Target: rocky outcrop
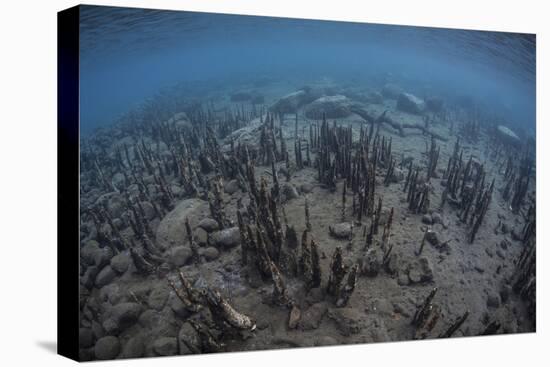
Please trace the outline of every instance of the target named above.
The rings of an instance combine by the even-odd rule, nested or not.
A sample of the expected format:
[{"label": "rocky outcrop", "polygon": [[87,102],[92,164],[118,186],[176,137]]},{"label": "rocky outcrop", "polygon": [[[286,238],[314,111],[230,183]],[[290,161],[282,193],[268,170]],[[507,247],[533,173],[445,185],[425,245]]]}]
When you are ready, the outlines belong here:
[{"label": "rocky outcrop", "polygon": [[415,114],[421,114],[425,109],[425,102],[421,99],[412,94],[408,93],[401,93],[397,100],[397,109],[404,112]]},{"label": "rocky outcrop", "polygon": [[350,100],[346,97],[342,95],[336,95],[332,96],[324,96],[314,101],[305,107],[304,111],[306,117],[313,119],[322,119],[323,115],[327,118],[331,119],[348,117],[351,113],[349,106],[350,106]]}]

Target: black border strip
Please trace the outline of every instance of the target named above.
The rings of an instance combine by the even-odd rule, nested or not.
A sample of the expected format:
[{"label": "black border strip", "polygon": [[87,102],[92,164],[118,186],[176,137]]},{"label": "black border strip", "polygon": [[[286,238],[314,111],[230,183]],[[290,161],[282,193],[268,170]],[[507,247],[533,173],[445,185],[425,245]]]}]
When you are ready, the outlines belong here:
[{"label": "black border strip", "polygon": [[57,259],[58,263],[57,276],[57,350],[58,354],[78,361],[79,337],[79,235],[79,21],[80,15],[79,5],[59,12],[57,18],[58,22],[57,49],[58,62],[57,67],[58,78],[57,103],[58,112],[57,149],[58,178],[57,191],[57,234],[58,238],[57,247]]}]

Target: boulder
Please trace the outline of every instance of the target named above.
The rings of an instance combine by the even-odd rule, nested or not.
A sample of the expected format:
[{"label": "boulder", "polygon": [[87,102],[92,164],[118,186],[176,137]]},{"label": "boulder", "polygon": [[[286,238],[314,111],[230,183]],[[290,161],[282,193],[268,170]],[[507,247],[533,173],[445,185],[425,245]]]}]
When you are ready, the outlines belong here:
[{"label": "boulder", "polygon": [[193,236],[194,240],[197,244],[201,246],[206,244],[208,239],[208,233],[203,228],[199,227],[197,227],[193,232]]},{"label": "boulder", "polygon": [[189,354],[195,354],[200,353],[201,347],[201,340],[197,332],[191,325],[188,321],[182,325],[182,326],[178,334],[178,339],[180,354],[184,355]]},{"label": "boulder", "polygon": [[125,273],[128,268],[130,264],[131,261],[130,256],[127,252],[123,252],[118,254],[111,259],[110,264],[111,268],[120,274]]},{"label": "boulder", "polygon": [[94,348],[95,358],[99,360],[106,360],[113,359],[117,357],[120,351],[120,343],[117,337],[113,336],[106,336],[99,339],[96,343]]},{"label": "boulder", "polygon": [[311,119],[321,119],[325,114],[325,117],[330,119],[347,117],[351,114],[350,107],[351,101],[346,97],[342,95],[336,95],[332,96],[324,96],[314,101],[305,107],[305,116]]},{"label": "boulder", "polygon": [[327,304],[323,302],[319,302],[311,306],[301,314],[301,317],[298,323],[298,328],[304,331],[313,330],[317,329],[320,325],[323,318],[326,314],[328,310]]},{"label": "boulder", "polygon": [[159,311],[163,309],[167,301],[169,294],[169,292],[167,288],[163,287],[159,287],[153,289],[150,294],[147,303],[149,307],[155,310]]},{"label": "boulder", "polygon": [[170,263],[177,267],[183,266],[189,263],[192,257],[192,253],[191,249],[187,246],[177,246],[169,249],[169,259]]},{"label": "boulder", "polygon": [[398,98],[397,103],[397,109],[401,111],[413,114],[420,114],[424,111],[425,107],[425,102],[421,99],[409,93],[401,93]]},{"label": "boulder", "polygon": [[239,184],[236,178],[225,183],[224,188],[225,193],[231,195],[235,193],[240,190]]},{"label": "boulder", "polygon": [[167,356],[176,355],[178,347],[177,344],[177,339],[174,337],[162,337],[154,341],[153,348],[156,354],[160,356]]},{"label": "boulder", "polygon": [[95,285],[99,288],[100,288],[108,284],[115,279],[117,275],[110,265],[106,266],[100,271],[95,280]]},{"label": "boulder", "polygon": [[207,247],[201,251],[201,256],[203,256],[206,260],[207,261],[212,261],[216,260],[219,256],[220,254],[217,248],[213,247]]},{"label": "boulder", "polygon": [[197,198],[182,200],[175,208],[162,219],[158,226],[156,234],[156,244],[160,249],[165,250],[172,247],[188,245],[187,236],[185,226],[185,220],[189,219],[190,224],[193,228],[198,224],[199,218],[206,216],[209,211],[207,202]]},{"label": "boulder", "polygon": [[425,257],[420,257],[419,259],[409,264],[408,271],[408,277],[411,284],[424,283],[429,282],[433,280],[433,272],[430,261]]},{"label": "boulder", "polygon": [[273,104],[270,108],[272,112],[285,114],[286,113],[296,113],[299,108],[315,100],[321,96],[319,91],[307,87],[300,90],[291,93],[283,97]]},{"label": "boulder", "polygon": [[289,183],[284,183],[281,188],[281,190],[282,202],[285,203],[291,200],[299,197],[299,194],[295,186]]},{"label": "boulder", "polygon": [[370,276],[374,276],[378,275],[379,271],[381,270],[383,259],[383,254],[381,248],[370,248],[365,256],[359,260],[360,272],[365,275]]},{"label": "boulder", "polygon": [[241,239],[239,229],[238,227],[232,227],[220,231],[214,232],[210,235],[210,242],[214,245],[219,248],[226,249],[231,248],[238,245]]},{"label": "boulder", "polygon": [[124,358],[140,358],[144,356],[145,349],[144,336],[138,335],[129,339],[124,346],[122,350],[121,357]]},{"label": "boulder", "polygon": [[389,83],[383,86],[381,93],[385,98],[390,99],[397,99],[402,92],[403,92],[402,88],[394,84]]},{"label": "boulder", "polygon": [[352,227],[351,223],[347,222],[343,222],[343,223],[334,224],[329,226],[329,233],[334,237],[340,239],[349,239],[350,236],[352,231]]},{"label": "boulder", "polygon": [[198,223],[198,227],[199,227],[203,229],[208,233],[216,230],[219,228],[217,221],[216,221],[213,219],[208,217],[203,219]]},{"label": "boulder", "polygon": [[123,303],[120,303],[112,307],[111,314],[112,320],[116,323],[118,327],[121,331],[133,325],[137,321],[140,314],[142,310],[142,308],[139,304],[131,302],[127,302]]}]

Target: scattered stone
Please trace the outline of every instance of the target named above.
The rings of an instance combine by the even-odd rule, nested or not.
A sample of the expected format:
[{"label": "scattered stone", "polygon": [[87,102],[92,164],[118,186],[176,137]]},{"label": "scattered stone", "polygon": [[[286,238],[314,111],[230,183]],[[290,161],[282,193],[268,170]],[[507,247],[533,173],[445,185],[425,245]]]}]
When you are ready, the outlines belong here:
[{"label": "scattered stone", "polygon": [[144,356],[145,347],[144,338],[140,335],[136,335],[138,336],[131,337],[126,343],[123,347],[121,355],[121,358],[140,358]]},{"label": "scattered stone", "polygon": [[150,294],[147,302],[150,308],[159,311],[163,309],[167,301],[169,294],[169,290],[163,287],[159,287],[153,289]]},{"label": "scattered stone", "polygon": [[288,325],[289,329],[294,329],[297,327],[301,317],[301,312],[299,308],[295,305],[294,304],[290,312],[289,317]]},{"label": "scattered stone", "polygon": [[224,187],[224,191],[228,194],[231,195],[235,193],[240,190],[239,184],[236,178],[225,183]]},{"label": "scattered stone", "polygon": [[179,267],[183,266],[187,264],[191,261],[192,257],[192,252],[190,248],[186,246],[178,246],[170,249],[169,254],[169,260],[174,266]]},{"label": "scattered stone", "polygon": [[83,246],[82,247],[80,251],[80,256],[82,260],[83,263],[89,265],[94,265],[95,263],[94,258],[95,260],[95,252],[100,251],[100,247],[98,242],[94,240],[90,240]]},{"label": "scattered stone", "polygon": [[193,232],[193,236],[194,240],[198,245],[202,246],[206,244],[207,244],[208,238],[208,234],[205,229],[201,228],[202,227],[197,227]]},{"label": "scattered stone", "polygon": [[342,95],[334,95],[332,96],[324,96],[314,101],[305,107],[304,112],[306,117],[312,119],[320,119],[324,116],[329,119],[340,118],[344,118],[351,115],[350,106],[351,101],[346,97]]},{"label": "scattered stone", "polygon": [[433,223],[432,218],[433,217],[428,214],[424,214],[422,217],[421,221],[425,224],[430,225]]},{"label": "scattered stone", "polygon": [[314,186],[310,183],[305,183],[301,185],[300,186],[300,191],[305,194],[309,193],[313,190]]},{"label": "scattered stone", "polygon": [[505,259],[505,255],[503,253],[500,249],[497,249],[496,252],[497,256],[503,260]]},{"label": "scattered stone", "polygon": [[500,246],[503,250],[507,250],[510,244],[510,242],[505,239],[504,239],[500,242]]},{"label": "scattered stone", "polygon": [[213,219],[208,217],[203,219],[198,223],[198,227],[199,227],[203,229],[207,232],[209,233],[218,229],[219,228],[218,223]]},{"label": "scattered stone", "polygon": [[220,254],[217,248],[211,246],[206,248],[201,251],[201,256],[203,256],[206,260],[207,261],[212,261],[216,260],[219,256]]},{"label": "scattered stone", "polygon": [[107,336],[98,340],[95,345],[94,350],[95,355],[96,359],[102,360],[106,360],[113,359],[117,357],[120,351],[120,343],[117,337],[113,336]]},{"label": "scattered stone", "polygon": [[432,223],[435,224],[443,224],[443,220],[441,216],[442,215],[437,212],[433,212],[431,216]]},{"label": "scattered stone", "polygon": [[508,234],[510,231],[510,230],[509,226],[505,223],[503,223],[505,222],[501,223],[501,227],[500,228],[502,233],[504,234]]},{"label": "scattered stone", "polygon": [[241,239],[240,238],[240,233],[238,227],[232,227],[220,231],[214,232],[210,235],[210,242],[218,247],[226,249],[233,247],[239,244]]},{"label": "scattered stone", "polygon": [[406,286],[410,284],[410,281],[407,273],[399,271],[397,282],[399,286]]},{"label": "scattered stone", "polygon": [[385,98],[392,99],[397,99],[402,92],[403,92],[402,88],[394,84],[389,83],[385,85],[384,86],[381,92],[381,93]]},{"label": "scattered stone", "polygon": [[429,282],[433,280],[433,271],[429,260],[425,257],[421,257],[409,264],[408,271],[408,275],[410,282],[414,284],[419,283],[424,283]]},{"label": "scattered stone", "polygon": [[108,284],[115,279],[117,275],[116,275],[115,271],[110,267],[112,266],[107,265],[100,271],[95,280],[95,285],[99,288],[100,288]]},{"label": "scattered stone", "polygon": [[156,234],[156,245],[163,251],[175,246],[182,246],[186,245],[188,241],[185,226],[185,220],[188,219],[192,228],[196,226],[198,222],[198,218],[206,216],[209,211],[208,203],[206,201],[196,198],[182,200],[175,208],[162,219],[158,226]]},{"label": "scattered stone", "polygon": [[383,259],[383,255],[381,249],[375,248],[370,248],[365,256],[359,260],[359,263],[361,274],[367,275],[372,277],[378,275],[381,268]]},{"label": "scattered stone", "polygon": [[334,237],[340,239],[349,239],[352,230],[351,223],[347,222],[343,222],[343,223],[334,224],[329,226],[329,233]]},{"label": "scattered stone", "polygon": [[322,302],[321,303],[317,303],[311,306],[306,310],[302,314],[300,319],[298,323],[299,328],[304,331],[313,330],[317,329],[320,325],[323,318],[327,312],[328,308],[326,303]]},{"label": "scattered stone", "polygon": [[113,321],[115,321],[119,329],[123,330],[133,325],[137,321],[142,309],[139,304],[130,302],[120,303],[112,307],[112,315]]},{"label": "scattered stone", "polygon": [[161,356],[169,356],[177,354],[177,339],[174,337],[161,337],[154,342],[153,346],[154,352]]},{"label": "scattered stone", "polygon": [[425,102],[421,99],[409,93],[401,93],[398,98],[397,103],[397,109],[406,112],[414,114],[420,114],[424,111],[425,107]]},{"label": "scattered stone", "polygon": [[83,275],[81,276],[80,281],[83,286],[89,289],[93,287],[97,274],[98,276],[99,270],[97,266],[88,266],[88,267]]},{"label": "scattered stone", "polygon": [[130,264],[131,260],[129,255],[127,252],[123,252],[116,255],[111,259],[110,264],[111,268],[120,274],[125,273],[128,268]]}]

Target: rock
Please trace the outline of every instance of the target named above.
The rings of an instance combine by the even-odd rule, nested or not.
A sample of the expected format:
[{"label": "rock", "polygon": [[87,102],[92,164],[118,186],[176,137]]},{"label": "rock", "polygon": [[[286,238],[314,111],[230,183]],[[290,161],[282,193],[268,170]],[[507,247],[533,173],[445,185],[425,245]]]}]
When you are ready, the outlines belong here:
[{"label": "rock", "polygon": [[314,119],[322,119],[323,115],[329,119],[348,117],[351,113],[350,108],[351,101],[346,97],[342,95],[336,95],[332,96],[324,96],[314,101],[305,107],[304,111],[307,118]]},{"label": "rock", "polygon": [[521,144],[521,140],[520,139],[513,131],[506,127],[501,125],[500,124],[497,128],[496,132],[499,139],[506,144],[513,145],[511,146],[516,146]]},{"label": "rock", "polygon": [[107,209],[109,212],[112,218],[118,218],[122,215],[125,210],[125,204],[121,197],[119,195],[115,195],[111,197],[107,203]]},{"label": "rock", "polygon": [[414,284],[417,283],[424,283],[429,282],[433,280],[433,271],[429,260],[425,257],[421,257],[409,264],[408,271],[408,275],[410,282]]},{"label": "rock", "polygon": [[118,172],[114,174],[111,180],[112,185],[119,190],[123,189],[125,185],[125,179],[123,174],[119,172]]},{"label": "rock", "polygon": [[122,298],[122,292],[120,292],[120,288],[118,284],[114,283],[106,285],[100,289],[98,296],[98,300],[101,302],[108,302],[113,305],[114,305],[120,302]]},{"label": "rock", "polygon": [[510,232],[510,228],[509,227],[506,223],[502,223],[501,226],[501,232],[504,234],[508,234]]},{"label": "rock", "polygon": [[410,284],[410,281],[407,273],[399,271],[401,272],[398,273],[398,277],[397,281],[398,285],[402,286],[406,286]]},{"label": "rock", "polygon": [[500,305],[500,298],[498,294],[490,294],[487,299],[487,306],[493,308],[498,308]]},{"label": "rock", "polygon": [[208,247],[201,251],[201,256],[203,256],[206,260],[207,261],[212,261],[216,260],[219,256],[220,254],[217,248],[210,246],[212,247]]},{"label": "rock", "polygon": [[510,242],[505,239],[504,239],[500,242],[500,246],[503,250],[507,250],[510,245],[511,245]]},{"label": "rock", "polygon": [[198,218],[206,216],[209,211],[208,204],[207,202],[196,198],[182,200],[175,208],[162,219],[158,226],[156,234],[156,245],[164,251],[170,247],[188,245],[187,236],[185,226],[185,220],[188,219],[192,228],[196,226],[198,222]]},{"label": "rock", "polygon": [[271,106],[270,110],[277,113],[295,113],[301,107],[315,100],[321,96],[319,92],[314,90],[310,88],[305,88],[286,95],[280,99],[273,105]]},{"label": "rock", "polygon": [[520,232],[514,228],[510,232],[511,238],[516,241],[521,241],[522,239],[522,237],[521,232]]},{"label": "rock", "polygon": [[83,286],[89,289],[92,288],[95,282],[96,276],[98,275],[99,271],[98,267],[96,266],[88,266],[88,267],[83,275],[81,276],[80,281]]},{"label": "rock", "polygon": [[288,183],[284,183],[281,188],[281,190],[282,202],[285,203],[291,200],[299,197],[299,194],[296,188],[292,184]]},{"label": "rock", "polygon": [[381,249],[377,248],[371,248],[364,257],[359,260],[361,274],[367,275],[372,277],[378,275],[381,268],[383,259],[383,255]]},{"label": "rock", "polygon": [[439,247],[440,245],[440,241],[437,232],[430,230],[429,229],[426,235],[426,239],[431,245],[435,247]]},{"label": "rock", "polygon": [[402,88],[394,84],[389,83],[383,86],[381,93],[385,98],[392,99],[397,99],[402,92],[403,92]]},{"label": "rock", "polygon": [[169,294],[169,290],[163,287],[159,287],[153,289],[150,294],[147,302],[150,308],[159,311],[163,309],[167,301]]},{"label": "rock", "polygon": [[294,304],[290,312],[289,317],[288,325],[289,329],[294,329],[297,327],[301,317],[301,310],[295,305]]},{"label": "rock", "polygon": [[90,240],[83,246],[82,247],[80,251],[80,257],[83,263],[89,265],[94,265],[95,263],[94,261],[96,252],[100,251],[100,247],[98,242],[94,240]]},{"label": "rock", "polygon": [[347,337],[353,334],[358,334],[361,328],[357,319],[357,315],[356,311],[350,308],[338,308],[336,309],[332,309],[328,311],[328,317],[336,323],[336,327],[340,334]]},{"label": "rock", "polygon": [[343,222],[343,223],[334,224],[329,226],[329,233],[334,237],[340,239],[349,239],[352,230],[351,223],[347,222]]},{"label": "rock", "polygon": [[120,274],[125,273],[128,268],[130,264],[131,261],[130,256],[127,252],[123,252],[116,255],[111,259],[110,264],[111,268]]},{"label": "rock", "polygon": [[327,346],[340,344],[336,339],[330,336],[324,335],[326,336],[322,336],[315,340],[314,345],[317,346]]},{"label": "rock", "polygon": [[300,186],[300,191],[305,194],[310,193],[313,189],[314,188],[313,184],[309,183],[305,183],[301,185]]},{"label": "rock", "polygon": [[150,202],[146,201],[141,201],[140,204],[145,214],[146,219],[150,221],[151,220],[155,217],[156,214],[153,206]]},{"label": "rock", "polygon": [[198,227],[202,228],[203,229],[207,232],[209,233],[218,229],[219,228],[218,224],[214,219],[210,218],[204,218],[198,223]]},{"label": "rock", "polygon": [[140,358],[144,356],[145,348],[144,337],[140,335],[136,335],[138,336],[131,337],[126,343],[123,347],[121,355],[121,358]]},{"label": "rock", "polygon": [[112,270],[111,266],[107,265],[100,271],[95,280],[95,285],[99,288],[100,288],[108,284],[115,279],[117,275],[113,269]]},{"label": "rock", "polygon": [[193,238],[196,243],[200,246],[207,244],[208,240],[208,233],[203,228],[199,227],[198,227],[193,231]]},{"label": "rock", "polygon": [[420,114],[424,111],[425,107],[425,102],[421,99],[409,93],[401,93],[398,98],[397,103],[397,109],[404,112],[415,114]]},{"label": "rock", "polygon": [[443,109],[444,103],[443,99],[442,99],[438,97],[430,97],[426,99],[426,109],[432,112],[439,112]]},{"label": "rock", "polygon": [[178,334],[178,339],[180,354],[184,355],[189,354],[195,354],[201,351],[201,341],[199,335],[189,322],[185,322],[182,326]]},{"label": "rock", "polygon": [[241,239],[240,238],[240,233],[238,227],[232,227],[223,230],[211,233],[210,238],[210,242],[216,246],[225,249],[231,248],[239,244]]},{"label": "rock", "polygon": [[383,96],[381,93],[374,91],[373,92],[369,92],[366,97],[366,99],[369,103],[378,104],[382,104],[383,102]]},{"label": "rock", "polygon": [[111,335],[115,336],[119,334],[121,331],[117,322],[117,321],[112,318],[109,318],[102,322],[102,327],[106,335]]},{"label": "rock", "polygon": [[142,309],[139,304],[130,302],[120,303],[114,306],[113,307],[111,313],[112,318],[115,322],[121,331],[133,325],[137,321]]},{"label": "rock", "polygon": [[176,355],[178,346],[177,345],[177,339],[174,337],[161,337],[154,342],[153,346],[154,352],[161,356],[167,356]]},{"label": "rock", "polygon": [[224,188],[225,193],[231,195],[235,193],[240,190],[239,184],[236,178],[225,183]]},{"label": "rock", "polygon": [[183,266],[187,264],[191,261],[192,257],[192,252],[190,248],[186,246],[177,246],[170,249],[169,254],[169,260],[174,266],[179,267]]},{"label": "rock", "polygon": [[94,340],[94,334],[91,328],[82,328],[82,326],[79,330],[79,344],[80,348],[88,348],[93,346]]},{"label": "rock", "polygon": [[120,344],[118,338],[114,336],[107,336],[99,339],[96,343],[94,348],[95,358],[99,360],[106,360],[113,359],[117,357],[120,351]]},{"label": "rock", "polygon": [[432,222],[432,217],[428,214],[424,214],[421,219],[422,223],[429,225],[430,225],[434,222]]},{"label": "rock", "polygon": [[299,328],[304,331],[313,330],[317,329],[320,325],[323,318],[327,312],[328,308],[326,303],[322,302],[321,303],[317,303],[311,306],[306,310],[302,313],[301,318],[298,323]]}]

